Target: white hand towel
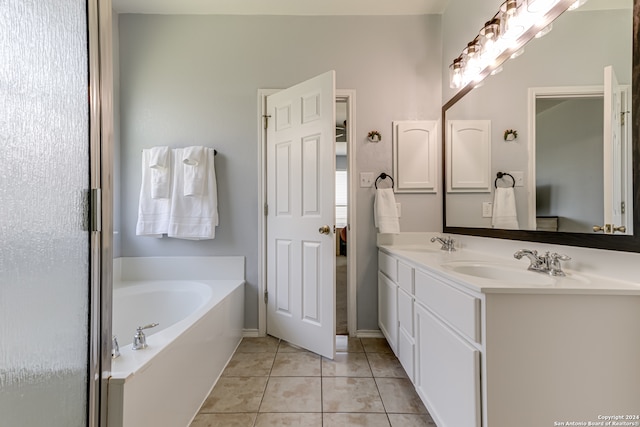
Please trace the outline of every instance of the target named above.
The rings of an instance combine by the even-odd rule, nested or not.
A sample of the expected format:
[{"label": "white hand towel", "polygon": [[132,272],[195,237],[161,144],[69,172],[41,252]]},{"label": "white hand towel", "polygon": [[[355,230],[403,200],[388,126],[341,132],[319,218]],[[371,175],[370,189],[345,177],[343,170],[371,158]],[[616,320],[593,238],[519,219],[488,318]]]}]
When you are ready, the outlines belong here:
[{"label": "white hand towel", "polygon": [[159,146],[150,148],[149,166],[151,169],[151,185],[150,189],[151,193],[151,198],[155,199],[162,198],[169,198],[170,194],[170,152],[168,146]]},{"label": "white hand towel", "polygon": [[151,184],[152,180],[151,175],[152,169],[149,167],[151,154],[151,149],[144,149],[142,152],[142,176],[139,202],[138,219],[136,227],[136,235],[154,237],[162,237],[162,235],[167,233],[168,229],[170,210],[170,203],[169,198],[152,198],[151,193]]},{"label": "white hand towel", "polygon": [[185,147],[182,152],[182,161],[184,165],[184,174],[183,191],[185,196],[199,196],[203,195],[203,189],[205,184],[206,168],[206,151],[204,147],[200,146]]},{"label": "white hand towel", "polygon": [[514,187],[500,187],[495,189],[493,206],[492,223],[493,228],[502,229],[519,229],[517,218]]},{"label": "white hand towel", "polygon": [[192,240],[215,239],[215,228],[218,224],[218,211],[217,188],[214,159],[214,149],[204,148],[204,160],[198,165],[204,168],[204,183],[202,195],[185,196],[184,191],[184,149],[173,149],[174,167],[171,203],[171,211],[167,236],[171,237]]},{"label": "white hand towel", "polygon": [[374,202],[374,225],[379,228],[379,233],[399,233],[400,230],[396,204],[394,193],[392,188],[386,188],[384,189],[377,189]]}]

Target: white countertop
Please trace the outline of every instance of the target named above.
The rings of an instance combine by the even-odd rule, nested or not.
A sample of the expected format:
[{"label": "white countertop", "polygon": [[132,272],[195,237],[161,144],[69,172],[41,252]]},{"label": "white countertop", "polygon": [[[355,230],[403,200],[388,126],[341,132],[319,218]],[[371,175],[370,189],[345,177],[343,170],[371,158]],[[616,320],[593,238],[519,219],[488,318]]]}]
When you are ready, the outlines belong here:
[{"label": "white countertop", "polygon": [[[528,271],[529,260],[525,258],[518,260],[512,257],[495,256],[481,252],[464,249],[452,252],[442,251],[439,243],[419,243],[415,241],[378,243],[379,249],[426,270],[433,272],[473,291],[483,293],[512,293],[622,295],[640,295],[640,283],[619,280],[593,274],[585,274],[565,268],[566,277],[554,277],[543,273]],[[460,268],[468,268],[497,273],[494,278],[487,278],[461,273]]]}]

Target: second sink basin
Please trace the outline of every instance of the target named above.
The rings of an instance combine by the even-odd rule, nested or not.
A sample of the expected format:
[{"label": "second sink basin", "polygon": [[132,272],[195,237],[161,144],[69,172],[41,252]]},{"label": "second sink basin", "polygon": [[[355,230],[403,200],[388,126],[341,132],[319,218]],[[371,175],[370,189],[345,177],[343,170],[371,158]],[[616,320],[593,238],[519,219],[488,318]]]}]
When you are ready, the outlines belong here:
[{"label": "second sink basin", "polygon": [[515,284],[527,284],[541,286],[549,286],[555,283],[554,278],[543,274],[509,267],[494,263],[467,261],[454,261],[442,264],[443,267],[453,272],[482,279],[486,279],[498,282],[509,282]]}]

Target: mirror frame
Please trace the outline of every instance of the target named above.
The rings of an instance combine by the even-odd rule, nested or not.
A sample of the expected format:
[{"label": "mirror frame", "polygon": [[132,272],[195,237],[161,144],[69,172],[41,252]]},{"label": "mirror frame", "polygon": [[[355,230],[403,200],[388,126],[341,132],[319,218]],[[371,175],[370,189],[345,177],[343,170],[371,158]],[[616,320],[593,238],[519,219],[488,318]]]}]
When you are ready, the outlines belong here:
[{"label": "mirror frame", "polygon": [[[446,146],[446,111],[474,88],[474,84],[470,84],[463,88],[450,100],[442,107],[442,189],[443,199],[442,204],[443,232],[455,234],[544,243],[630,252],[640,252],[640,92],[640,0],[634,0],[632,12],[633,16],[632,35],[633,39],[632,58],[632,151],[633,201],[633,235],[611,235],[597,234],[518,230],[509,230],[486,228],[458,227],[447,226],[446,221]],[[566,4],[563,9],[547,22],[552,21],[566,10]],[[479,81],[483,80],[491,71],[484,72]],[[522,44],[526,44],[534,35],[530,34]]]}]

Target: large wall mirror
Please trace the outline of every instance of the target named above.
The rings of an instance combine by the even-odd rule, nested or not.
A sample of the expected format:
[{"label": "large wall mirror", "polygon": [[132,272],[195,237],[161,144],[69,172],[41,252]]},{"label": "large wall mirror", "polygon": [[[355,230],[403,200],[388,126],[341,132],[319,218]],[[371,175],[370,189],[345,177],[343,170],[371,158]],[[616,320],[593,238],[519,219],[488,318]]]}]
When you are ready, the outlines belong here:
[{"label": "large wall mirror", "polygon": [[496,74],[487,76],[482,82],[464,89],[443,107],[444,199],[444,232],[640,252],[640,206],[638,168],[640,97],[637,93],[640,64],[638,49],[638,13],[640,0],[590,0],[578,9],[565,11],[553,22],[550,32],[527,43],[522,54],[504,62]]}]

